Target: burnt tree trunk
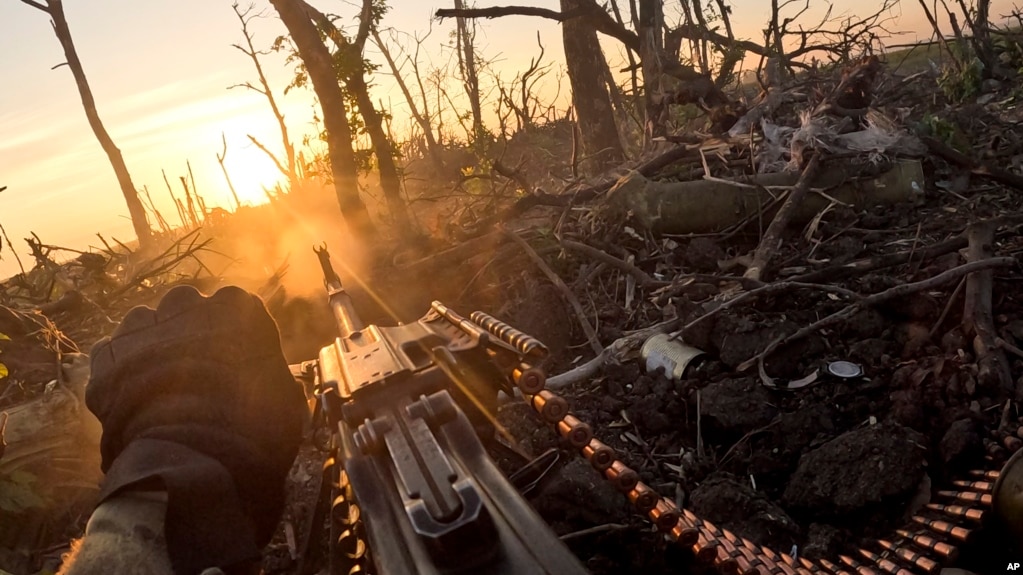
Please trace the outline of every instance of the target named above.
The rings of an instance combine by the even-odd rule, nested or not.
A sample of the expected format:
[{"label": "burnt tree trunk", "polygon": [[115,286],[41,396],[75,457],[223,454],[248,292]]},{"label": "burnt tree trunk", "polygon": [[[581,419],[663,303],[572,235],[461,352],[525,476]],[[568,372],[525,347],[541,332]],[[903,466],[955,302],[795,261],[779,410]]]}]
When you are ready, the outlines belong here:
[{"label": "burnt tree trunk", "polygon": [[661,3],[657,0],[639,0],[639,19],[637,28],[640,39],[640,52],[642,67],[645,119],[645,134],[648,139],[666,136],[667,105],[660,91],[660,79],[663,67],[660,59],[663,52]]},{"label": "burnt tree trunk", "polygon": [[391,215],[399,236],[411,233],[411,225],[406,205],[401,196],[401,183],[394,157],[392,145],[384,130],[381,116],[373,105],[364,76],[365,70],[363,63],[363,47],[372,25],[370,0],[365,0],[363,6],[362,21],[354,43],[348,41],[326,15],[304,1],[299,0],[311,22],[315,22],[337,47],[341,58],[347,63],[338,69],[347,88],[354,97],[372,143],[377,161],[381,187]]},{"label": "burnt tree trunk", "polygon": [[[592,172],[598,172],[623,160],[624,156],[617,126],[608,94],[605,73],[607,66],[597,38],[596,30],[584,18],[569,18],[562,23],[562,33],[567,70],[572,90],[572,100],[581,137],[582,147]],[[583,3],[578,0],[561,0],[560,4],[562,13],[580,9]]]},{"label": "burnt tree trunk", "polygon": [[353,147],[353,140],[343,94],[337,78],[330,53],[320,38],[316,27],[308,17],[301,0],[270,0],[293,40],[305,65],[322,110],[335,192],[339,206],[353,236],[360,242],[367,242],[375,232],[367,210],[359,195],[357,163]]},{"label": "burnt tree trunk", "polygon": [[46,0],[45,6],[36,2],[22,0],[27,4],[43,11],[50,15],[54,31],[63,49],[67,64],[73,75],[90,126],[111,163],[126,203],[134,230],[140,244],[144,246],[148,244],[152,234],[145,209],[139,197],[121,153],[106,130],[98,114],[94,98],[72,40],[71,34],[64,14],[61,0]]},{"label": "burnt tree trunk", "polygon": [[394,157],[392,144],[383,128],[382,119],[372,103],[362,72],[355,72],[348,77],[346,83],[349,90],[354,96],[371,140],[377,160],[381,187],[394,223],[400,235],[412,230],[406,204],[401,195],[401,183]]}]

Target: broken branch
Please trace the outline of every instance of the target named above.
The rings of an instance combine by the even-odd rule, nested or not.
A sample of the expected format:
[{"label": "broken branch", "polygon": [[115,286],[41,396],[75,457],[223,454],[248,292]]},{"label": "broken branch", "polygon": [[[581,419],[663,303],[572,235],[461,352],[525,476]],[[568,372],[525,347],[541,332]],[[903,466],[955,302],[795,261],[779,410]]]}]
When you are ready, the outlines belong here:
[{"label": "broken branch", "polygon": [[792,218],[796,208],[802,201],[816,176],[820,166],[820,159],[817,153],[812,154],[798,181],[777,213],[766,231],[754,255],[753,260],[743,277],[760,280],[767,265],[780,246],[783,234]]},{"label": "broken branch", "polygon": [[596,376],[604,366],[621,363],[629,359],[629,355],[638,355],[639,350],[645,341],[654,335],[667,332],[676,327],[680,321],[677,317],[634,332],[617,339],[609,345],[601,350],[595,358],[567,372],[548,378],[546,384],[546,388],[552,390],[559,390]]},{"label": "broken branch", "polygon": [[842,322],[852,317],[861,309],[913,293],[917,293],[960,278],[975,271],[1015,265],[1016,261],[1013,257],[996,257],[967,263],[944,272],[928,279],[896,286],[864,298],[789,335],[780,337],[771,342],[763,351],[740,364],[737,369],[741,371],[745,371],[781,347],[802,339],[822,329]]},{"label": "broken branch", "polygon": [[[978,383],[986,388],[1003,392],[1011,392],[1014,386],[1008,362],[1003,350],[997,344],[998,335],[995,328],[992,307],[993,285],[993,272],[989,269],[983,269],[970,274],[966,279],[963,319],[963,329],[966,334],[973,333],[973,347],[978,367]],[[984,261],[990,257],[995,236],[996,225],[989,221],[972,224],[967,231],[969,246],[966,252],[966,258],[968,262]]]},{"label": "broken branch", "polygon": [[603,348],[578,299],[568,286],[564,282],[548,265],[525,240],[512,231],[504,230],[506,236],[520,246],[527,255],[540,269],[562,294],[565,299],[569,302],[576,314],[581,327],[586,336],[593,351],[598,355],[603,352]]},{"label": "broken branch", "polygon": [[671,282],[657,280],[633,264],[610,255],[603,251],[588,245],[570,240],[562,240],[558,243],[564,248],[581,253],[601,262],[621,270],[635,278],[639,283],[641,287],[648,288],[657,288],[666,286],[671,284]]}]

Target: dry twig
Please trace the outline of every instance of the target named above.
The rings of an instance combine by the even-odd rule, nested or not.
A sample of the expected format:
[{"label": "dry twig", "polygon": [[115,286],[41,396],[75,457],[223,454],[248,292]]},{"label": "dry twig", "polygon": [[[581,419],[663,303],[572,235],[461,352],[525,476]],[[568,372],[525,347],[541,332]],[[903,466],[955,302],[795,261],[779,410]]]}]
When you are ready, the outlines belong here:
[{"label": "dry twig", "polygon": [[677,338],[696,325],[718,314],[739,304],[760,296],[789,291],[795,289],[806,289],[823,291],[843,295],[857,302],[864,298],[860,294],[841,287],[824,284],[813,284],[801,282],[783,281],[763,285],[752,290],[747,291],[694,319],[672,334],[672,339]]},{"label": "dry twig", "polygon": [[1017,261],[1010,257],[996,257],[967,263],[925,280],[899,285],[863,298],[844,308],[794,332],[787,336],[781,336],[770,343],[763,351],[741,363],[737,369],[741,371],[745,371],[781,347],[802,339],[822,329],[842,322],[852,317],[861,309],[913,293],[924,291],[980,270],[1011,266]]},{"label": "dry twig", "polygon": [[818,153],[813,153],[810,158],[798,181],[773,219],[754,254],[752,262],[743,277],[760,280],[770,260],[774,255],[781,243],[781,238],[791,219],[797,206],[801,203],[817,174],[820,164],[820,159]]},{"label": "dry twig", "polygon": [[[196,254],[204,249],[211,243],[213,239],[207,239],[200,242],[198,238],[199,229],[195,229],[179,239],[157,256],[149,260],[128,280],[119,288],[108,295],[106,299],[110,301],[139,286],[148,279],[155,277],[172,269],[182,261],[189,258],[194,258]],[[188,247],[183,251],[178,250],[188,240]],[[171,252],[178,252],[172,256]]]},{"label": "dry twig", "polygon": [[528,243],[511,230],[504,230],[505,234],[523,249],[526,254],[541,270],[562,294],[565,299],[570,303],[576,314],[581,327],[586,336],[593,351],[599,355],[603,352],[603,348],[578,299],[568,286],[564,282],[547,264]]},{"label": "dry twig", "polygon": [[547,379],[546,389],[559,390],[596,376],[604,366],[625,361],[631,354],[637,354],[640,347],[651,336],[669,331],[679,324],[679,319],[675,318],[637,331],[617,339],[605,348],[593,359],[569,371]]},{"label": "dry twig", "polygon": [[619,269],[628,274],[636,279],[641,287],[648,288],[658,288],[668,286],[672,282],[657,280],[633,264],[616,257],[612,256],[601,250],[579,242],[563,239],[559,243],[564,248],[584,254],[603,263]]},{"label": "dry twig", "polygon": [[[993,283],[993,272],[989,268],[973,272],[966,279],[963,316],[962,321],[965,334],[974,334],[973,348],[978,366],[978,383],[1003,392],[1010,392],[1014,386],[1009,364],[1002,348],[997,345],[998,336],[995,328],[992,307]],[[972,224],[967,231],[969,246],[967,252],[967,262],[989,261],[994,241],[996,225],[989,221]]]}]

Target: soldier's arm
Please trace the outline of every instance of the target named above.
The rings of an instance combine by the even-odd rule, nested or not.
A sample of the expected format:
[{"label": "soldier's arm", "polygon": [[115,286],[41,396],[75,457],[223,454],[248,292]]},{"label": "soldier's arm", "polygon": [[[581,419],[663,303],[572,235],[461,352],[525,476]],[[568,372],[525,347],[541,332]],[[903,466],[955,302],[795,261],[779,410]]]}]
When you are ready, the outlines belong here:
[{"label": "soldier's arm", "polygon": [[99,506],[90,518],[85,536],[72,542],[71,548],[58,575],[105,575],[111,573],[126,575],[174,575],[169,558],[164,533],[164,523],[166,512],[166,492],[129,492],[110,499]]}]

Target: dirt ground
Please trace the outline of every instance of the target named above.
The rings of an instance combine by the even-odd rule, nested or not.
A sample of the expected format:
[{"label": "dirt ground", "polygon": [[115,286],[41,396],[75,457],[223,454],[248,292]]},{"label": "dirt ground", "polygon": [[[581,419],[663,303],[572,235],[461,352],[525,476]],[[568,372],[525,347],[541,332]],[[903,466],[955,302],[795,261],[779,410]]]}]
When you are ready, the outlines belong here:
[{"label": "dirt ground", "polygon": [[[812,559],[851,555],[871,539],[888,538],[933,500],[932,493],[974,469],[998,469],[1019,442],[1015,435],[1021,421],[1016,403],[1000,389],[987,387],[978,378],[973,352],[962,334],[952,285],[860,312],[841,326],[777,351],[765,365],[772,377],[796,379],[839,359],[857,363],[865,373],[851,380],[826,375],[810,386],[792,391],[769,389],[756,377],[736,373],[737,366],[781,333],[788,333],[844,306],[822,294],[790,293],[761,300],[756,307],[722,314],[686,335],[686,342],[710,353],[678,382],[631,362],[563,392],[577,416],[593,425],[597,438],[616,448],[624,461],[662,495],[754,543]],[[632,512],[613,489],[589,490],[594,472],[576,458],[562,468],[534,504],[563,536],[605,524],[609,529],[571,538],[571,545],[594,573],[684,573],[693,566]],[[851,261],[891,243],[896,230],[920,229],[944,210],[936,206],[933,211],[909,208],[880,215],[852,241],[830,248],[832,261]],[[1023,295],[1019,268],[995,275],[995,326],[1018,346],[1023,345]],[[998,529],[992,528],[963,550],[960,565],[978,573],[1001,572],[1012,555]],[[526,406],[505,407],[501,419],[533,454],[561,443]],[[881,290],[895,282],[899,270],[840,282],[861,293]],[[953,252],[940,261],[918,262],[906,271],[924,277],[933,274],[932,266],[954,267],[961,257]],[[1020,236],[1009,235],[1000,246],[1007,253],[1022,253]],[[1012,378],[1023,385],[1023,356],[1010,357]],[[700,314],[701,308],[685,311],[693,302],[676,304],[685,323]],[[698,297],[713,298],[717,290],[713,285],[700,287]],[[621,327],[607,327],[608,339],[621,335]]]}]

